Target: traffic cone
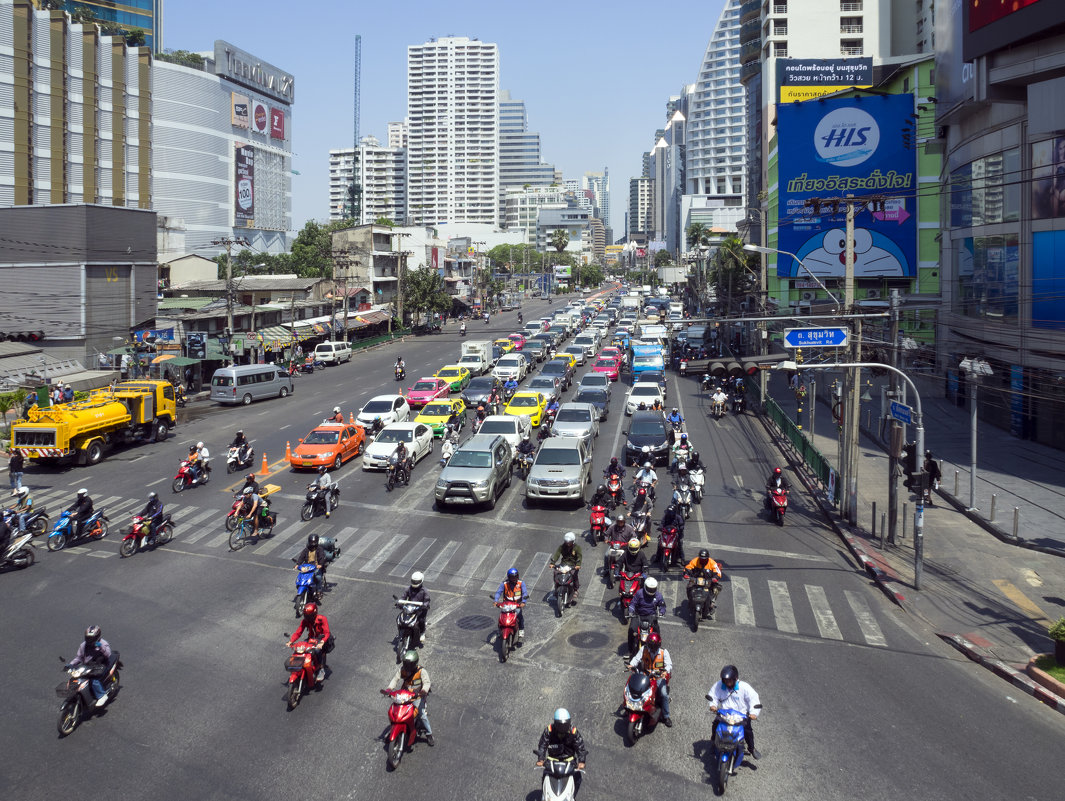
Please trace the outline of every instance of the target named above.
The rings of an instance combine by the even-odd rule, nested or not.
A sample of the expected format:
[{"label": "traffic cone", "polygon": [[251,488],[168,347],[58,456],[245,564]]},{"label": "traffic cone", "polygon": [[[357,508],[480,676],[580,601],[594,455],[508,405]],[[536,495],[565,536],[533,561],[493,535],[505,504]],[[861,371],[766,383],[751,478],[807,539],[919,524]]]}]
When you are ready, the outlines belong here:
[{"label": "traffic cone", "polygon": [[267,475],[269,472],[267,457],[265,450],[263,453],[261,470],[260,473],[262,475]]},{"label": "traffic cone", "polygon": [[292,456],[290,445],[290,441],[286,441],[286,448],[285,457],[286,461],[291,462]]},{"label": "traffic cone", "polygon": [[356,425],[356,421],[353,412],[352,413],[351,411],[350,416],[349,424],[353,426]]}]

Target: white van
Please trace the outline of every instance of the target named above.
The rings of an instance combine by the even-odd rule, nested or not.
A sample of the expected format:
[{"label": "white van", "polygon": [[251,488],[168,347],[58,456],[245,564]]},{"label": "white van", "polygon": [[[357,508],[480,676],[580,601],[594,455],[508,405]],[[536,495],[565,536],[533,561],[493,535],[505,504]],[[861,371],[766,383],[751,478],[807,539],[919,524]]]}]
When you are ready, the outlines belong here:
[{"label": "white van", "polygon": [[349,344],[345,342],[335,341],[330,341],[318,344],[315,349],[314,355],[316,360],[321,361],[327,364],[340,364],[351,360],[352,354],[352,350]]}]

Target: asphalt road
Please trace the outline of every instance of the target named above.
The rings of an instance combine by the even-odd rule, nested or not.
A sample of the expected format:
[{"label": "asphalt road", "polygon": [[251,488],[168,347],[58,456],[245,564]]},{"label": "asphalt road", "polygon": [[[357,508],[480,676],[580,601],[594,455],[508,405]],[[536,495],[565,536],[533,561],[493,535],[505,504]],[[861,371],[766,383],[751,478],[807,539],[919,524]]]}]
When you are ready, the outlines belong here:
[{"label": "asphalt road", "polygon": [[[91,790],[123,798],[184,799],[341,798],[484,799],[540,797],[532,749],[556,705],[569,707],[591,750],[581,799],[654,797],[685,799],[712,793],[708,775],[709,718],[703,696],[725,662],[735,663],[760,693],[765,709],[756,729],[763,759],[733,779],[728,794],[749,798],[854,799],[1060,798],[1057,764],[1065,727],[1062,718],[953,653],[874,590],[798,491],[783,529],[762,514],[759,489],[777,457],[753,415],[710,421],[694,380],[670,380],[670,405],[679,404],[706,463],[707,497],[686,528],[687,552],[706,542],[729,574],[715,623],[690,632],[679,579],[662,582],[672,614],[662,629],[675,666],[673,729],[660,728],[629,749],[616,711],[625,679],[620,661],[625,634],[596,569],[603,553],[585,543],[581,603],[559,620],[548,600],[551,578],[544,565],[566,530],[587,532],[587,510],[525,508],[519,480],[492,511],[441,514],[431,508],[437,462],[420,463],[409,487],[387,493],[382,474],[361,472],[358,460],[337,472],[343,500],[333,519],[299,523],[298,510],[309,476],[283,469],[283,452],[339,403],[347,416],[372,395],[396,390],[390,367],[398,352],[408,360],[408,384],[454,357],[460,342],[453,325],[446,332],[358,355],[351,363],[301,378],[293,397],[233,409],[194,404],[169,441],[117,453],[95,467],[26,474],[36,497],[54,510],[85,485],[112,517],[114,535],[54,554],[40,546],[34,567],[0,576],[0,599],[7,645],[0,654],[0,672],[8,688],[0,737],[0,786],[7,798],[42,799]],[[394,673],[392,598],[415,568],[426,571],[434,603],[423,663],[432,675],[431,718],[438,744],[431,750],[420,740],[395,774],[385,772],[386,700],[376,693]],[[231,501],[223,471],[206,487],[172,496],[168,485],[189,442],[204,440],[216,456],[239,426],[279,471],[269,479],[283,486],[275,537],[230,553],[222,523]],[[323,605],[337,639],[330,678],[292,712],[286,711],[283,634],[294,627],[292,556],[311,531],[340,537],[343,553],[329,573],[335,583]],[[126,665],[118,700],[63,741],[55,733],[60,656],[70,657],[90,622],[99,623]],[[535,589],[527,618],[527,644],[505,664],[498,663],[491,593],[512,564]],[[150,487],[158,490],[178,523],[172,544],[122,560],[117,556],[119,533]],[[624,387],[617,388],[595,449],[595,476],[622,445]],[[517,327],[514,313],[470,326],[470,338],[505,335]],[[539,301],[524,308],[528,320],[544,307]]]}]

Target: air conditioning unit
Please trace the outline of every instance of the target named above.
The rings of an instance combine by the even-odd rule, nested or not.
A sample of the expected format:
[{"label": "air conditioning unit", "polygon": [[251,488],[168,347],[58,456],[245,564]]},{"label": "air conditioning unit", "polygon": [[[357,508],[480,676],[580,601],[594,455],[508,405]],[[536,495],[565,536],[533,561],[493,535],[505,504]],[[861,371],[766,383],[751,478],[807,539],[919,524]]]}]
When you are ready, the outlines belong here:
[{"label": "air conditioning unit", "polygon": [[880,289],[868,289],[866,293],[866,298],[871,300],[880,298]]},{"label": "air conditioning unit", "polygon": [[812,302],[815,297],[815,292],[811,291],[805,291],[801,293],[801,301],[806,302]]}]

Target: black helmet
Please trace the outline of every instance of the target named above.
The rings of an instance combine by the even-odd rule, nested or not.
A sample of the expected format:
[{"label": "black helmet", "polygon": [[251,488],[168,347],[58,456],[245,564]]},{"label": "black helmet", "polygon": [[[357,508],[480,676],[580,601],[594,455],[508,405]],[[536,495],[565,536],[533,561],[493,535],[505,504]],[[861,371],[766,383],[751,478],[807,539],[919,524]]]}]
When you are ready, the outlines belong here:
[{"label": "black helmet", "polygon": [[319,475],[325,474],[327,471],[327,469],[325,465],[320,465],[322,466],[319,466],[317,471]]},{"label": "black helmet", "polygon": [[255,479],[255,475],[254,473],[250,473],[246,475],[246,480],[249,481],[254,481]]},{"label": "black helmet", "polygon": [[95,625],[90,625],[85,632],[85,643],[86,649],[95,647],[102,637],[102,633],[100,627]]},{"label": "black helmet", "polygon": [[739,678],[739,670],[733,665],[726,665],[722,670],[720,675],[722,684],[729,690],[733,690],[734,689]]},{"label": "black helmet", "polygon": [[710,559],[710,554],[708,550],[704,548],[699,551],[698,556],[699,559]]},{"label": "black helmet", "polygon": [[612,467],[617,465],[619,460],[618,461],[618,457],[614,456],[610,458],[610,464]]},{"label": "black helmet", "polygon": [[319,543],[319,538],[317,534],[312,534],[308,536],[307,543],[307,548],[310,550],[316,549]]},{"label": "black helmet", "polygon": [[238,430],[235,435],[239,437],[244,435],[244,431],[242,430]]},{"label": "black helmet", "polygon": [[605,484],[600,484],[597,489],[597,493],[602,493],[606,492],[606,488]]}]

